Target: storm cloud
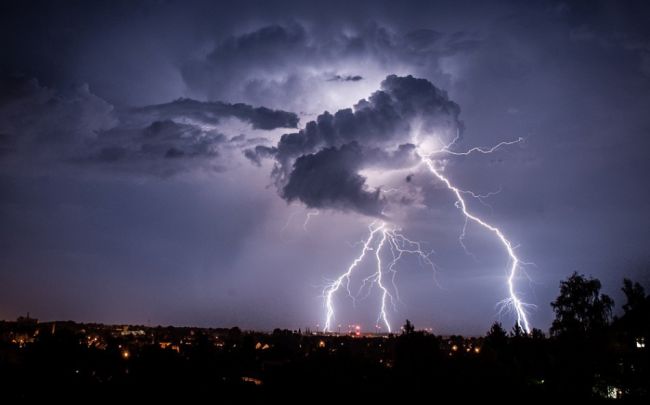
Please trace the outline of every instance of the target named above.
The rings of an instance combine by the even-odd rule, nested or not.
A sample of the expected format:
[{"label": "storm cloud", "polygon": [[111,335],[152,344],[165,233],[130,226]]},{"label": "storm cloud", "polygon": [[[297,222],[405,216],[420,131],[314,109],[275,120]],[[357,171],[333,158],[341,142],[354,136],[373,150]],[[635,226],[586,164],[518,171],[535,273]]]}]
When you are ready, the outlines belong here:
[{"label": "storm cloud", "polygon": [[335,147],[324,148],[313,154],[302,155],[295,162],[287,183],[282,190],[282,196],[288,201],[299,200],[309,207],[318,208],[351,209],[364,214],[373,215],[378,215],[381,210],[382,202],[380,201],[379,190],[371,191],[366,190],[365,178],[357,173],[362,166],[363,157],[361,149],[356,142],[343,145],[339,148]]},{"label": "storm cloud", "polygon": [[428,75],[440,72],[439,61],[441,57],[472,51],[480,45],[480,39],[469,33],[457,32],[450,36],[428,29],[421,29],[400,33],[378,23],[371,22],[331,32],[313,27],[309,28],[298,22],[286,24],[269,25],[251,31],[229,37],[219,43],[205,55],[185,64],[182,71],[184,80],[192,92],[210,99],[224,98],[289,109],[310,114],[340,105],[341,94],[351,93],[359,97],[372,86],[376,86],[387,74],[402,71],[402,66],[409,65],[408,72],[418,74],[420,70]]},{"label": "storm cloud", "polygon": [[412,76],[400,77],[390,74],[381,84],[381,88],[355,104],[353,108],[342,109],[333,114],[326,112],[307,124],[302,131],[283,135],[275,148],[263,146],[247,150],[245,155],[258,165],[261,158],[273,156],[276,161],[273,175],[281,196],[288,201],[299,200],[309,207],[351,210],[367,215],[380,216],[384,204],[379,189],[372,190],[367,186],[365,177],[358,172],[369,167],[387,170],[412,166],[417,162],[415,142],[433,141],[447,143],[458,136],[462,130],[462,123],[459,118],[461,108],[449,98],[446,93],[425,79],[419,79]]},{"label": "storm cloud", "polygon": [[194,120],[205,125],[217,125],[221,119],[231,117],[237,118],[242,121],[250,123],[254,129],[269,130],[279,128],[295,128],[299,120],[295,113],[270,109],[265,107],[255,107],[241,103],[232,104],[221,102],[205,102],[189,99],[179,99],[172,102],[142,107],[131,110],[131,114],[139,114],[152,116],[159,120],[164,119],[180,119],[188,121]]},{"label": "storm cloud", "polygon": [[238,103],[205,102],[189,99],[179,99],[171,102],[134,108],[117,108],[92,93],[88,85],[77,86],[64,91],[43,87],[36,79],[10,78],[0,82],[0,157],[31,159],[34,164],[40,160],[68,162],[74,164],[102,164],[165,175],[189,169],[225,170],[228,162],[218,159],[228,149],[238,150],[248,144],[244,134],[228,139],[219,129],[225,120],[236,119],[249,125],[251,129],[265,131],[281,128],[296,128],[299,118],[293,113]]}]

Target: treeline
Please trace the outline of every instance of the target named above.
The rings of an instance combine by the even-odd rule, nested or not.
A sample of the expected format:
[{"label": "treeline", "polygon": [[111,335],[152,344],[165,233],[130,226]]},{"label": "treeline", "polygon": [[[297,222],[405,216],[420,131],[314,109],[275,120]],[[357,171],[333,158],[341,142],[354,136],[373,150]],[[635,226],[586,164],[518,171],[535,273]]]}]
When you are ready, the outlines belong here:
[{"label": "treeline", "polygon": [[446,362],[439,358],[426,360],[419,356],[425,346],[422,342],[424,335],[417,337],[408,321],[398,345],[405,353],[397,353],[398,366],[406,358],[408,364],[399,371],[406,375],[405,381],[429,380],[448,388],[445,393],[449,395],[467,385],[479,390],[478,396],[544,399],[609,400],[617,399],[634,402],[648,399],[650,384],[650,363],[647,345],[650,333],[650,297],[641,285],[625,278],[622,289],[626,299],[620,317],[613,316],[614,302],[610,297],[600,292],[601,284],[599,280],[575,273],[560,283],[560,294],[550,305],[556,315],[547,337],[540,329],[534,329],[527,335],[517,323],[508,333],[499,322],[494,323],[482,341],[481,356],[466,356],[458,361]]},{"label": "treeline", "polygon": [[334,402],[356,400],[382,402],[469,400],[509,400],[540,402],[572,400],[583,402],[604,401],[647,402],[650,377],[648,344],[650,319],[650,298],[640,284],[625,280],[623,284],[625,299],[620,317],[613,316],[614,301],[600,291],[600,281],[574,273],[561,283],[559,296],[550,304],[556,316],[548,335],[537,329],[527,335],[517,324],[509,331],[496,322],[484,337],[466,338],[460,336],[442,337],[418,330],[407,320],[401,334],[388,337],[366,337],[304,334],[279,328],[270,334],[242,331],[236,328],[226,330],[204,329],[144,328],[144,334],[130,330],[116,333],[114,328],[67,323],[43,326],[32,320],[0,324],[0,371],[0,400],[63,400],[70,402],[103,400],[175,401],[206,400],[217,403]]}]

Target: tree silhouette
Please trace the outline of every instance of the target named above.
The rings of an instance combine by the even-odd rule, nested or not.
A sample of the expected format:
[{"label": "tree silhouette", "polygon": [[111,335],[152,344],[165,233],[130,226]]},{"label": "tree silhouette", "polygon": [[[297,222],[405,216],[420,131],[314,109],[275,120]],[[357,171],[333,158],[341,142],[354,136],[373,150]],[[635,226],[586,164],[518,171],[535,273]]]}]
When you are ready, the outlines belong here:
[{"label": "tree silhouette", "polygon": [[403,327],[403,334],[407,334],[408,335],[414,333],[415,329],[414,325],[412,324],[410,320],[407,319],[406,322]]},{"label": "tree silhouette", "polygon": [[543,331],[537,328],[533,328],[530,335],[533,340],[541,340],[545,339],[545,335]]},{"label": "tree silhouette", "polygon": [[600,293],[601,284],[598,279],[587,278],[583,275],[574,272],[568,279],[560,283],[560,294],[551,305],[557,317],[553,322],[550,331],[553,336],[560,337],[576,337],[583,338],[594,332],[602,331],[609,323],[614,302],[609,296]]},{"label": "tree silhouette", "polygon": [[504,348],[507,344],[508,338],[507,332],[505,330],[499,322],[494,322],[486,335],[485,342],[487,345],[497,350]]},{"label": "tree silhouette", "polygon": [[648,395],[648,381],[650,381],[650,357],[646,348],[650,338],[650,295],[646,295],[643,285],[624,278],[622,290],[626,297],[626,302],[623,306],[624,313],[621,318],[617,320],[616,325],[619,339],[621,343],[618,361],[620,374],[621,380],[631,398],[640,399]]},{"label": "tree silhouette", "polygon": [[624,313],[621,319],[621,323],[628,332],[633,334],[635,338],[643,337],[648,338],[648,334],[650,330],[650,296],[647,296],[643,287],[637,282],[633,282],[628,279],[624,279],[622,290],[626,297],[626,302],[623,306]]},{"label": "tree silhouette", "polygon": [[524,336],[525,336],[525,334],[518,322],[515,322],[511,332],[510,331],[510,336],[514,338],[520,338]]},{"label": "tree silhouette", "polygon": [[569,398],[586,398],[596,392],[605,393],[603,376],[611,374],[612,356],[608,339],[608,330],[613,304],[612,298],[600,293],[601,284],[598,279],[589,278],[575,272],[560,284],[560,294],[551,304],[556,316],[549,331],[554,339],[554,362],[552,371],[554,388]]},{"label": "tree silhouette", "polygon": [[625,278],[623,282],[623,286],[622,290],[626,296],[627,302],[623,306],[623,310],[627,313],[638,310],[642,309],[646,305],[647,301],[645,291],[642,285],[637,282],[633,282],[629,279]]}]

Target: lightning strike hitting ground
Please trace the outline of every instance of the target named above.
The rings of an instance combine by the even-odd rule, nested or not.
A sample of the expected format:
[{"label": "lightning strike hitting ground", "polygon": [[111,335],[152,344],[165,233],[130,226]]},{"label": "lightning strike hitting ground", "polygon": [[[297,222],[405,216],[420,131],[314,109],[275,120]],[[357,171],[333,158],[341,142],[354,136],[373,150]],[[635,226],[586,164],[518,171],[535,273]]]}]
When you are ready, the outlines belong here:
[{"label": "lightning strike hitting ground", "polygon": [[384,285],[382,281],[382,276],[383,272],[382,269],[381,252],[387,238],[387,232],[383,232],[383,236],[378,245],[377,249],[375,250],[377,263],[376,282],[378,286],[382,291],[381,306],[379,315],[377,321],[378,324],[381,320],[385,324],[389,333],[391,332],[390,324],[389,324],[386,312],[386,301],[389,296],[392,303],[393,298]]},{"label": "lightning strike hitting ground", "polygon": [[[437,154],[442,153],[451,154],[457,156],[465,156],[475,152],[486,154],[492,153],[501,147],[521,142],[524,138],[519,138],[515,141],[502,142],[491,148],[482,148],[478,147],[472,148],[464,152],[453,152],[448,149],[455,143],[458,138],[458,135],[450,144],[446,145],[439,150],[431,152],[427,154],[420,154],[422,161],[433,175],[443,183],[456,196],[456,205],[462,212],[465,218],[465,221],[460,240],[463,247],[467,250],[462,242],[465,235],[467,224],[469,220],[479,225],[494,234],[505,249],[509,257],[510,266],[507,284],[510,297],[503,302],[510,305],[514,308],[517,319],[517,323],[526,333],[530,333],[531,331],[525,308],[529,305],[521,301],[515,292],[514,281],[517,275],[521,262],[515,253],[512,243],[507,239],[500,229],[486,222],[469,211],[466,203],[462,195],[467,192],[458,188],[451,183],[449,179],[442,174],[442,170],[436,166],[436,161],[431,157]],[[468,194],[475,196],[472,192]]]},{"label": "lightning strike hitting ground", "polygon": [[370,244],[374,238],[376,233],[384,228],[385,224],[382,222],[379,226],[375,227],[375,221],[369,227],[370,232],[368,237],[363,244],[363,248],[360,255],[358,256],[348,268],[346,272],[341,275],[331,283],[324,288],[323,295],[325,297],[326,311],[326,321],[324,327],[324,331],[331,332],[331,322],[334,316],[334,309],[332,300],[334,293],[338,291],[345,280],[346,284],[346,289],[349,296],[354,300],[349,288],[350,284],[350,278],[354,270],[361,262],[367,253],[371,248]]},{"label": "lightning strike hitting ground", "polygon": [[[388,332],[392,331],[388,318],[388,304],[395,310],[396,306],[395,300],[400,301],[395,279],[397,273],[396,265],[405,254],[416,255],[423,263],[436,269],[429,257],[433,252],[424,252],[420,243],[406,238],[400,230],[383,222],[374,221],[369,227],[369,233],[363,244],[363,250],[342,275],[324,287],[323,294],[325,301],[326,313],[324,331],[330,332],[335,313],[333,299],[344,283],[347,294],[355,304],[358,298],[364,299],[369,296],[375,284],[381,292],[381,298],[377,326],[382,322]],[[512,306],[516,314],[518,326],[529,334],[531,330],[526,311],[527,304],[520,300],[515,290],[514,282],[522,262],[515,253],[515,248],[500,229],[470,212],[463,196],[465,194],[475,198],[485,205],[483,199],[501,191],[480,195],[454,186],[448,178],[442,174],[442,168],[437,166],[440,162],[433,157],[442,154],[457,156],[465,156],[475,153],[489,154],[504,146],[512,145],[523,141],[523,137],[513,141],[501,142],[491,148],[475,147],[463,152],[456,152],[448,149],[459,139],[458,134],[453,141],[439,149],[428,153],[418,153],[421,158],[421,163],[455,195],[455,206],[460,209],[464,217],[464,223],[459,241],[464,250],[473,257],[464,243],[468,222],[474,222],[495,235],[506,251],[509,259],[509,275],[507,281],[509,296],[503,303]],[[363,279],[357,293],[353,295],[350,290],[351,276],[370,250],[375,250],[376,271]],[[382,261],[384,248],[388,246],[392,259],[387,266]],[[390,272],[392,288],[386,286],[384,277],[386,272]]]},{"label": "lightning strike hitting ground", "polygon": [[[363,246],[362,251],[344,273],[335,280],[324,287],[323,294],[325,298],[326,316],[324,331],[329,332],[334,318],[334,308],[333,299],[335,294],[345,282],[345,288],[348,295],[355,304],[358,299],[364,299],[369,296],[375,284],[381,292],[381,302],[377,322],[377,328],[380,329],[379,324],[383,324],[388,332],[393,332],[388,317],[388,304],[395,310],[397,306],[396,301],[399,301],[399,295],[395,280],[397,272],[396,265],[405,254],[416,255],[422,264],[429,266],[435,271],[435,266],[429,257],[434,252],[424,252],[420,242],[411,240],[404,236],[399,228],[390,225],[383,221],[376,221],[369,225],[369,236],[362,242]],[[354,271],[364,259],[367,252],[371,250],[375,251],[376,271],[362,280],[361,285],[356,294],[352,294],[350,287],[350,280]],[[390,251],[390,261],[386,266],[382,258]],[[387,273],[390,273],[391,289],[385,284]]]}]

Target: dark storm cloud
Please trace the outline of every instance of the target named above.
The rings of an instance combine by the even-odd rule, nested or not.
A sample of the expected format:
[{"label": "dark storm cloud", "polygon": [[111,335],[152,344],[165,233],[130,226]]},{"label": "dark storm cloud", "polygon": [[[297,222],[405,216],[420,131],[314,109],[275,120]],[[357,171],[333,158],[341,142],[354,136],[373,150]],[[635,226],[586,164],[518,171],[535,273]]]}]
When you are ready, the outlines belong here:
[{"label": "dark storm cloud", "polygon": [[12,78],[8,79],[0,79],[0,130],[11,143],[16,145],[16,149],[35,144],[46,144],[50,148],[58,149],[72,143],[83,142],[97,132],[115,125],[114,110],[113,106],[91,93],[87,85],[78,86],[59,92],[42,86],[34,79]]},{"label": "dark storm cloud", "polygon": [[353,75],[355,76],[348,75],[346,76],[336,75],[331,78],[326,80],[331,81],[343,81],[343,82],[347,81],[351,81],[353,82],[363,80],[363,77],[359,75]]},{"label": "dark storm cloud", "polygon": [[91,142],[87,144],[83,156],[70,159],[72,163],[83,164],[105,164],[140,172],[167,175],[190,169],[224,170],[226,162],[219,159],[223,149],[229,142],[224,135],[216,131],[204,131],[195,125],[179,123],[169,120],[155,121],[143,128],[128,129],[117,127],[98,133],[96,138]]},{"label": "dark storm cloud", "polygon": [[148,106],[131,110],[135,114],[149,115],[161,119],[193,119],[206,124],[217,125],[223,117],[234,117],[251,124],[254,129],[270,130],[277,128],[295,128],[299,120],[295,113],[269,109],[265,107],[255,107],[241,103],[232,104],[221,102],[205,102],[189,99],[179,99],[169,103]]},{"label": "dark storm cloud", "polygon": [[343,210],[352,210],[369,215],[377,215],[381,212],[382,202],[379,197],[379,190],[369,191],[365,185],[365,178],[356,172],[362,167],[363,155],[361,148],[355,141],[344,145],[339,148],[333,147],[324,148],[313,154],[302,155],[295,162],[290,176],[287,183],[282,190],[282,196],[288,201],[299,200],[309,207],[338,209]]},{"label": "dark storm cloud", "polygon": [[281,195],[289,201],[299,200],[310,207],[352,210],[368,215],[381,215],[382,203],[378,190],[369,190],[363,177],[358,172],[365,168],[376,167],[385,169],[408,166],[415,163],[414,130],[424,136],[434,136],[449,139],[461,131],[462,125],[459,119],[460,107],[448,98],[447,94],[428,81],[410,76],[402,77],[391,75],[382,82],[381,88],[366,99],[362,99],[352,108],[340,110],[333,114],[325,112],[299,132],[283,135],[276,147],[272,148],[264,146],[246,150],[245,155],[258,165],[261,158],[271,156],[275,158],[276,164],[273,174]]},{"label": "dark storm cloud", "polygon": [[261,166],[262,159],[273,157],[276,153],[277,149],[276,147],[270,147],[262,145],[256,145],[255,147],[244,150],[244,156],[257,166]]},{"label": "dark storm cloud", "polygon": [[[299,118],[293,113],[248,105],[217,102],[204,102],[188,99],[180,99],[167,103],[119,110],[92,93],[87,85],[79,86],[62,92],[42,86],[35,80],[17,78],[0,81],[0,156],[10,156],[14,154],[32,158],[39,157],[78,163],[114,163],[126,164],[133,169],[167,174],[204,164],[209,167],[223,148],[242,148],[253,142],[242,136],[229,140],[217,129],[224,119],[235,118],[250,125],[254,129],[266,130],[296,127]],[[220,171],[226,162],[218,162]]]},{"label": "dark storm cloud", "polygon": [[425,72],[429,75],[439,70],[438,62],[440,57],[471,51],[479,46],[480,41],[470,34],[462,32],[446,35],[427,29],[399,32],[377,23],[363,23],[332,31],[307,28],[299,23],[295,22],[290,24],[265,26],[247,33],[231,36],[216,45],[206,56],[185,64],[183,71],[183,78],[191,90],[210,99],[219,97],[287,108],[314,108],[320,105],[309,105],[315,101],[304,96],[318,92],[327,92],[333,82],[342,85],[357,83],[366,80],[366,73],[379,74],[383,77],[401,66],[408,66],[409,73]]},{"label": "dark storm cloud", "polygon": [[355,141],[364,146],[392,148],[412,141],[412,130],[417,129],[425,133],[437,130],[443,131],[447,136],[450,130],[455,134],[463,128],[459,119],[460,107],[448,98],[446,92],[437,88],[428,80],[415,78],[411,76],[403,77],[390,75],[381,83],[381,90],[375,92],[367,99],[362,99],[352,108],[341,109],[334,114],[326,112],[318,116],[317,120],[307,123],[304,129],[296,133],[283,135],[275,152],[276,158],[285,171],[290,161],[300,155],[314,151],[322,147],[338,146]]},{"label": "dark storm cloud", "polygon": [[289,202],[297,200],[312,208],[326,208],[344,211],[352,211],[371,216],[383,216],[382,210],[387,202],[380,197],[381,188],[372,190],[365,183],[367,179],[358,173],[363,168],[378,168],[386,170],[411,166],[417,163],[417,156],[415,152],[415,146],[411,144],[402,144],[394,151],[386,151],[380,148],[362,148],[356,140],[338,147],[326,147],[315,153],[302,155],[295,160],[287,182],[281,190],[281,196]]}]

